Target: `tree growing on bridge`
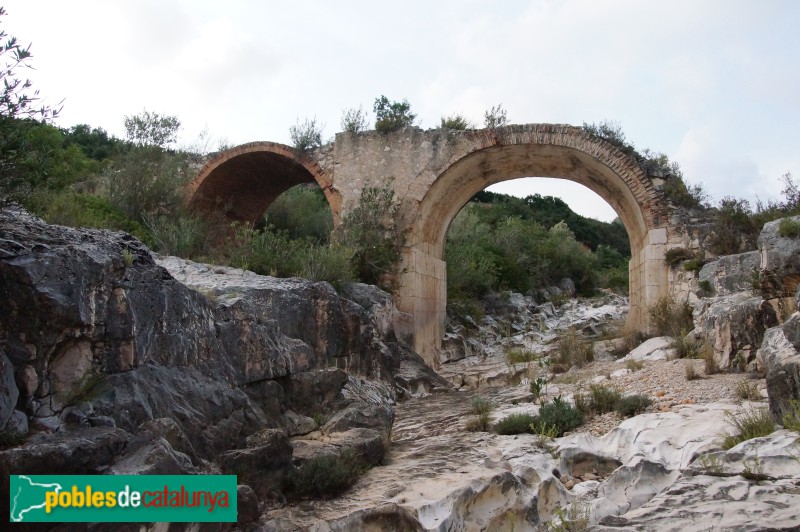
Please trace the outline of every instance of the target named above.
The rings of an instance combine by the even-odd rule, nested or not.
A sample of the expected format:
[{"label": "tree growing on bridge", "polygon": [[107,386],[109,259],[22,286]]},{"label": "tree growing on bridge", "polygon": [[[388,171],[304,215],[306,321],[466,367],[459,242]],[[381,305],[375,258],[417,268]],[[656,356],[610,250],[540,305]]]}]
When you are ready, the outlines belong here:
[{"label": "tree growing on bridge", "polygon": [[463,116],[459,114],[449,116],[445,117],[441,117],[441,128],[447,129],[458,130],[462,130],[473,129],[474,125]]},{"label": "tree growing on bridge", "polygon": [[353,252],[351,262],[356,275],[362,282],[381,285],[385,288],[390,288],[392,274],[396,273],[406,236],[398,229],[394,221],[399,206],[395,201],[394,191],[390,188],[365,187],[361,192],[359,205],[345,216],[335,235],[336,242],[349,248]]},{"label": "tree growing on bridge", "polygon": [[411,112],[411,107],[407,100],[400,102],[390,102],[387,97],[382,95],[380,98],[376,98],[373,109],[376,114],[376,118],[375,129],[382,133],[387,133],[399,130],[407,126],[413,125],[416,115]]},{"label": "tree growing on bridge", "polygon": [[486,128],[493,129],[507,125],[507,114],[506,110],[502,108],[502,104],[498,104],[496,107],[494,106],[489,110],[484,113],[484,124]]},{"label": "tree growing on bridge", "polygon": [[367,111],[366,113],[360,105],[358,109],[352,108],[346,109],[343,113],[341,122],[341,126],[344,131],[358,134],[359,133],[367,130],[368,124]]},{"label": "tree growing on bridge", "polygon": [[316,148],[322,146],[322,131],[324,126],[317,123],[316,117],[309,119],[305,119],[301,124],[298,119],[298,123],[290,128],[290,135],[293,147],[300,155],[304,155]]}]

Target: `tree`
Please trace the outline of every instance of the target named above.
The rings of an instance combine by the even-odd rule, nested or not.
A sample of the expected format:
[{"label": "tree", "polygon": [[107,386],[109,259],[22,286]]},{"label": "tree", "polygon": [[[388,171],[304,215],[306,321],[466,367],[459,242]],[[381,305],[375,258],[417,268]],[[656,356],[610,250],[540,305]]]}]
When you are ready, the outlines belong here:
[{"label": "tree", "polygon": [[506,110],[502,108],[502,104],[498,104],[496,107],[494,106],[489,110],[484,113],[484,124],[486,128],[493,129],[507,125],[507,115]]},{"label": "tree", "polygon": [[301,123],[298,121],[296,125],[290,127],[290,135],[292,143],[295,149],[299,154],[303,155],[316,148],[320,147],[322,143],[322,130],[324,126],[317,124],[316,118],[306,119]]},{"label": "tree", "polygon": [[375,129],[382,133],[387,133],[399,130],[407,126],[413,125],[416,115],[411,112],[411,107],[407,100],[403,100],[403,102],[390,102],[387,97],[382,95],[380,98],[376,98],[373,109],[376,114],[376,118]]},{"label": "tree", "polygon": [[341,126],[344,131],[358,134],[359,133],[366,130],[368,125],[367,114],[360,105],[358,109],[352,108],[345,110],[342,117]]},{"label": "tree", "polygon": [[[353,253],[351,261],[354,271],[361,281],[370,284],[376,284],[387,279],[385,275],[396,274],[401,255],[400,251],[405,242],[405,237],[394,222],[399,206],[395,200],[394,191],[390,188],[365,187],[361,192],[359,204],[344,217],[334,236],[337,243],[351,249]],[[390,289],[391,280],[382,287]]]},{"label": "tree", "polygon": [[177,117],[173,116],[161,115],[154,112],[150,112],[145,109],[142,113],[132,116],[125,116],[124,121],[124,125],[127,139],[136,146],[166,148],[177,140],[177,134],[181,127],[181,123]]},{"label": "tree", "polygon": [[[0,202],[23,199],[30,194],[32,187],[20,165],[20,161],[25,155],[26,122],[49,122],[58,115],[60,109],[44,105],[35,108],[33,104],[39,100],[38,90],[31,91],[32,82],[17,75],[20,69],[31,68],[29,61],[33,57],[30,51],[30,45],[23,47],[14,36],[9,36],[5,30],[0,30],[0,78],[2,82],[0,96]],[[7,14],[4,8],[0,7],[0,17]]]}]

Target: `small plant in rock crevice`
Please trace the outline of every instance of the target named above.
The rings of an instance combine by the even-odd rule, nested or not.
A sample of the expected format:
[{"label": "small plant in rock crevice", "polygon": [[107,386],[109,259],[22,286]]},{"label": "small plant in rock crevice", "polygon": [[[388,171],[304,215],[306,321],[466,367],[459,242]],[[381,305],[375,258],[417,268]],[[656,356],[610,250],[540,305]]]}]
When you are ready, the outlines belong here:
[{"label": "small plant in rock crevice", "polygon": [[724,450],[728,450],[744,441],[759,437],[767,436],[775,431],[775,422],[771,414],[767,408],[750,408],[736,413],[726,412],[727,422],[734,430],[733,434],[724,436],[721,445]]},{"label": "small plant in rock crevice", "polygon": [[754,383],[749,382],[744,380],[738,382],[734,390],[736,394],[740,399],[744,400],[753,401],[757,401],[761,399],[761,396],[759,392],[758,386]]},{"label": "small plant in rock crevice", "polygon": [[781,420],[783,427],[794,432],[800,433],[800,399],[794,399],[789,402],[789,408],[784,413]]},{"label": "small plant in rock crevice", "polygon": [[468,420],[465,427],[468,432],[488,432],[490,427],[490,415],[495,406],[494,402],[480,395],[472,398],[471,407],[473,417]]},{"label": "small plant in rock crevice", "polygon": [[697,371],[694,360],[688,359],[684,361],[685,367],[685,372],[686,380],[689,381],[698,380],[704,377]]},{"label": "small plant in rock crevice", "polygon": [[285,490],[289,498],[296,499],[319,498],[332,498],[342,493],[351,487],[370,467],[353,451],[346,451],[339,456],[324,454],[310,459],[298,467],[294,467],[288,472],[285,482]]}]

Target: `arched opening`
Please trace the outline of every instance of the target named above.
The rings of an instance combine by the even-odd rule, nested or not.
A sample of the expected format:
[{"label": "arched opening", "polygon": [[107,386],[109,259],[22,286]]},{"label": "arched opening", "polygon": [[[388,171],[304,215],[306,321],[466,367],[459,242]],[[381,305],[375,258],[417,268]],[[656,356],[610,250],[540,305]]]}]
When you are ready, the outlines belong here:
[{"label": "arched opening", "polygon": [[636,184],[632,185],[600,158],[580,149],[554,144],[522,143],[507,145],[496,145],[476,150],[455,160],[442,171],[427,190],[411,220],[410,238],[405,260],[403,281],[399,296],[399,308],[413,316],[413,343],[429,362],[434,363],[434,353],[440,342],[445,313],[447,296],[444,245],[448,228],[457,214],[475,194],[495,183],[528,176],[540,176],[571,180],[587,187],[606,201],[618,215],[628,234],[632,255],[629,265],[631,309],[628,322],[640,328],[646,328],[646,309],[641,302],[653,300],[653,296],[643,292],[652,291],[664,292],[666,285],[666,272],[647,270],[644,266],[648,246],[655,243],[651,229],[653,214],[645,211],[650,202],[649,192]]},{"label": "arched opening", "polygon": [[341,201],[338,193],[332,189],[332,181],[316,162],[306,156],[296,153],[293,148],[276,143],[259,142],[239,146],[220,153],[207,163],[196,179],[188,186],[189,200],[192,205],[204,212],[223,212],[228,220],[248,223],[254,225],[260,222],[266,210],[273,201],[289,189],[299,184],[316,183],[323,191],[330,205],[334,222],[338,224]]},{"label": "arched opening", "polygon": [[[522,178],[502,182],[504,192],[499,192],[496,185],[479,192],[461,209],[451,222],[446,236],[444,258],[446,262],[448,304],[456,301],[471,308],[489,292],[509,291],[532,295],[541,300],[549,298],[548,289],[564,286],[582,296],[594,295],[599,288],[608,288],[623,294],[628,294],[628,265],[630,258],[630,246],[626,230],[617,216],[604,200],[582,185],[561,179],[535,178]],[[602,210],[609,222],[581,215],[588,210],[591,214]],[[582,202],[565,201],[563,190],[581,197]],[[549,181],[563,188],[550,186]],[[552,194],[544,196],[539,191]]]},{"label": "arched opening", "polygon": [[271,227],[279,231],[285,231],[288,237],[293,240],[307,239],[318,244],[327,244],[330,240],[331,233],[333,229],[333,219],[332,212],[324,193],[316,182],[295,185],[281,194],[268,206],[261,221],[256,226],[257,230],[263,227]]}]

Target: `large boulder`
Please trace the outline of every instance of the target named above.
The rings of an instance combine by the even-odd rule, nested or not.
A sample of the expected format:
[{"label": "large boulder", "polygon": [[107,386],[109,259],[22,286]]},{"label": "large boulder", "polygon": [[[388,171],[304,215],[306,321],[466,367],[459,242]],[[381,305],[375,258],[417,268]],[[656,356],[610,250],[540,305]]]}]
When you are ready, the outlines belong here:
[{"label": "large boulder", "polygon": [[800,313],[795,312],[783,325],[769,329],[764,336],[763,342],[758,352],[758,360],[766,374],[767,391],[769,398],[770,410],[776,420],[780,422],[783,416],[790,408],[791,401],[800,399],[800,343]]},{"label": "large boulder", "polygon": [[[766,298],[788,297],[793,295],[797,290],[800,283],[800,239],[789,236],[781,236],[780,231],[782,220],[776,220],[765,224],[758,238],[758,244],[761,254],[761,290]],[[787,218],[795,223],[800,223],[800,216]]]},{"label": "large boulder", "polygon": [[771,303],[753,295],[748,292],[738,292],[730,295],[701,300],[694,316],[695,334],[709,340],[718,364],[722,368],[730,367],[733,361],[738,357],[740,362],[751,362],[754,358],[755,352],[761,344],[765,331],[779,324],[778,313]]},{"label": "large boulder", "polygon": [[722,296],[740,292],[752,291],[758,288],[758,279],[761,260],[761,254],[758,250],[740,254],[723,256],[704,265],[698,275],[699,283],[707,282],[711,288],[711,292],[716,296]]}]

